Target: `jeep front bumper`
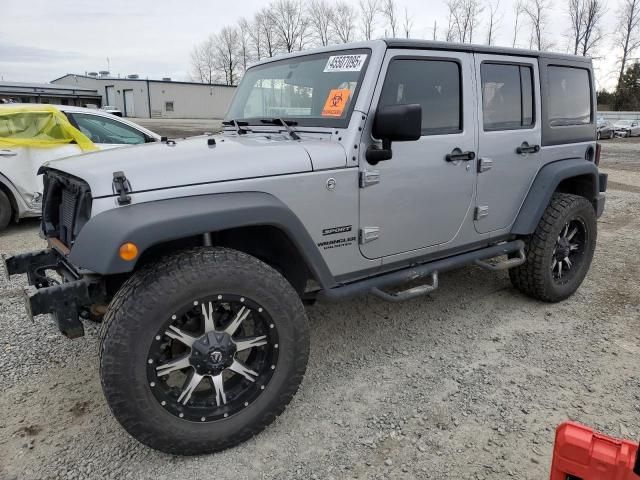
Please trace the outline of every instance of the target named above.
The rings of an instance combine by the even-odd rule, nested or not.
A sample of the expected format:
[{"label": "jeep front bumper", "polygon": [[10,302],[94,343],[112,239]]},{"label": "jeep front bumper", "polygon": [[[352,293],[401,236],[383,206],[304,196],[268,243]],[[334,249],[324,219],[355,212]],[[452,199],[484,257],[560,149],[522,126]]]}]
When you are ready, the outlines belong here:
[{"label": "jeep front bumper", "polygon": [[[92,306],[103,303],[105,298],[104,284],[100,276],[83,274],[79,272],[55,249],[48,249],[40,251],[26,253],[6,258],[2,254],[2,262],[8,279],[11,275],[26,274],[29,285],[23,289],[26,312],[32,322],[34,316],[44,314],[51,314],[61,332],[69,338],[74,338],[84,335],[84,329],[81,319],[89,317]],[[47,271],[55,271],[60,277],[60,281],[47,275]]]}]

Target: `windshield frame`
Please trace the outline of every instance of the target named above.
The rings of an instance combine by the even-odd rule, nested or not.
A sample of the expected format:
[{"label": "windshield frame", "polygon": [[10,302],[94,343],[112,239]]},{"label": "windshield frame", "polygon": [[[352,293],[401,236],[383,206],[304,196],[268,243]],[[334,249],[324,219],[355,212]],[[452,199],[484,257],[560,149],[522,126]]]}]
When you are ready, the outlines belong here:
[{"label": "windshield frame", "polygon": [[[258,125],[262,127],[267,126],[260,120],[268,117],[244,117],[232,118],[230,113],[235,102],[240,100],[239,96],[241,92],[240,89],[248,73],[267,68],[284,63],[294,63],[299,62],[316,57],[328,57],[338,55],[367,54],[367,56],[360,72],[354,92],[345,115],[339,118],[333,117],[309,117],[285,116],[279,115],[278,117],[288,121],[296,122],[295,128],[306,127],[346,128],[349,123],[355,107],[373,53],[371,48],[363,48],[338,49],[300,55],[288,56],[283,58],[265,62],[249,68],[239,85],[225,116],[223,121],[228,121],[233,120],[245,122],[249,125]],[[250,88],[244,100],[245,104],[252,90]]]}]

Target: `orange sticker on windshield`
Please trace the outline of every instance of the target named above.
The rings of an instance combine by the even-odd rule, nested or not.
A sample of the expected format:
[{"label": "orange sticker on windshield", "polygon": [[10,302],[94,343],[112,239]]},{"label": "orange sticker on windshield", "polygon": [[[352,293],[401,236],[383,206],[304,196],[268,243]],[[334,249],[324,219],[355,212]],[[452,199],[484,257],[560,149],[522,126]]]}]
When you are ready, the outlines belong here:
[{"label": "orange sticker on windshield", "polygon": [[323,109],[321,113],[323,117],[341,117],[348,102],[351,91],[348,89],[332,89],[329,93]]}]

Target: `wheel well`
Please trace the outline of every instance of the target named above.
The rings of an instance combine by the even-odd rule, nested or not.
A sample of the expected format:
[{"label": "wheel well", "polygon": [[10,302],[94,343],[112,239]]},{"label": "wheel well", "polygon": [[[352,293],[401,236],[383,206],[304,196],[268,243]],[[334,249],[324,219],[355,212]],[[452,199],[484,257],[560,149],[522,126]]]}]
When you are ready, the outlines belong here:
[{"label": "wheel well", "polygon": [[572,194],[584,197],[590,201],[593,201],[597,193],[594,176],[587,174],[586,175],[582,175],[565,179],[561,181],[556,190],[558,192]]},{"label": "wheel well", "polygon": [[[281,230],[275,227],[266,225],[236,228],[211,233],[211,245],[230,248],[249,254],[261,260],[276,269],[287,279],[300,295],[304,292],[307,281],[313,277],[302,256],[290,238]],[[171,253],[187,248],[204,245],[204,235],[200,234],[158,244],[146,250],[138,261],[136,268]]]},{"label": "wheel well", "polygon": [[14,221],[18,219],[19,210],[18,207],[17,202],[10,189],[2,182],[0,182],[0,190],[5,193],[8,198],[11,205],[12,211],[12,217]]}]

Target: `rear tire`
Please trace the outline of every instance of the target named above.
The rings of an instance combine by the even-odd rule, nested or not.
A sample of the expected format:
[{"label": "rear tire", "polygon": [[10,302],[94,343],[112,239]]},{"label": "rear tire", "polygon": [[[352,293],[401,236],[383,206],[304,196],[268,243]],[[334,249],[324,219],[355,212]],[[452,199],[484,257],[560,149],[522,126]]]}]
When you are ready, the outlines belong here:
[{"label": "rear tire", "polygon": [[0,189],[0,230],[4,230],[8,226],[12,219],[13,211],[10,200],[6,194]]},{"label": "rear tire", "polygon": [[555,192],[534,233],[525,239],[525,251],[527,260],[524,264],[509,271],[511,281],[515,288],[529,296],[547,302],[557,302],[568,298],[579,288],[589,269],[596,246],[597,224],[594,208],[588,200],[583,197]]},{"label": "rear tire", "polygon": [[[113,299],[105,316],[101,332],[100,367],[103,390],[112,413],[129,434],[145,445],[171,454],[190,455],[219,451],[245,441],[265,428],[283,411],[296,392],[304,375],[309,353],[309,338],[306,314],[299,297],[286,279],[271,267],[252,256],[231,249],[203,247],[180,252],[143,267],[123,285]],[[188,365],[167,370],[170,365],[185,362],[188,357]]]}]

